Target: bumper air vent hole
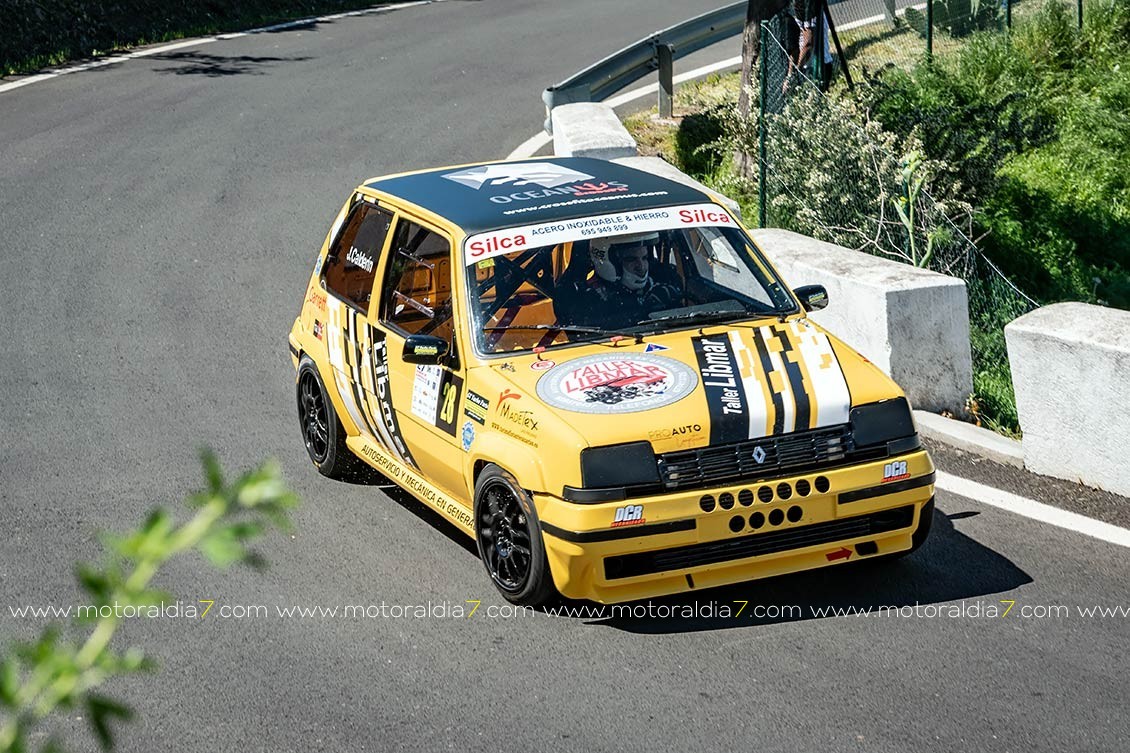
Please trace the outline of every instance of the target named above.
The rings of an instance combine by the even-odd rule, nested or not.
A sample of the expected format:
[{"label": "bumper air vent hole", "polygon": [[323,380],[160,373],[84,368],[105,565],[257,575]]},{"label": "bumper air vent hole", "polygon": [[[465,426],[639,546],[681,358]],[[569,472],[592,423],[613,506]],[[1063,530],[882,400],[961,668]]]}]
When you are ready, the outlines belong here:
[{"label": "bumper air vent hole", "polygon": [[765,516],[760,512],[756,512],[750,516],[750,526],[756,530],[762,528],[765,523]]},{"label": "bumper air vent hole", "polygon": [[748,489],[742,489],[737,496],[740,504],[747,507],[753,503],[753,493]]},{"label": "bumper air vent hole", "polygon": [[777,496],[782,500],[788,500],[792,495],[792,490],[789,484],[782,482],[776,487]]},{"label": "bumper air vent hole", "polygon": [[733,508],[734,504],[734,495],[728,492],[724,492],[719,497],[719,505],[722,509],[729,510]]},{"label": "bumper air vent hole", "polygon": [[700,500],[700,507],[703,511],[708,513],[713,511],[715,508],[715,498],[711,495],[704,495]]},{"label": "bumper air vent hole", "polygon": [[773,526],[779,526],[783,521],[785,516],[782,510],[778,508],[771,511],[768,517],[769,523]]},{"label": "bumper air vent hole", "polygon": [[799,522],[803,516],[803,511],[801,507],[797,506],[792,506],[787,510],[786,516],[789,521],[793,523]]},{"label": "bumper air vent hole", "polygon": [[830,482],[825,476],[818,476],[815,480],[815,487],[819,493],[823,494],[828,492],[830,488]]},{"label": "bumper air vent hole", "polygon": [[773,497],[773,493],[771,488],[767,486],[761,486],[758,490],[757,495],[759,500],[764,503],[768,503],[772,501]]},{"label": "bumper air vent hole", "polygon": [[743,517],[739,515],[735,515],[730,519],[729,524],[730,530],[735,533],[740,532],[745,526],[745,521]]},{"label": "bumper air vent hole", "polygon": [[803,497],[809,495],[811,491],[811,486],[808,480],[802,479],[797,481],[795,488],[798,495]]}]

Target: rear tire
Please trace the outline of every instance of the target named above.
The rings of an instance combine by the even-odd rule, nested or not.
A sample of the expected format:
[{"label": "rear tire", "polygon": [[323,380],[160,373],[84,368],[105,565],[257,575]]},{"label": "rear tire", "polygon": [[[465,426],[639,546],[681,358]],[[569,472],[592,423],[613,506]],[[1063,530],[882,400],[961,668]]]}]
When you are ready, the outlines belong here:
[{"label": "rear tire", "polygon": [[548,564],[536,511],[532,499],[511,474],[494,464],[488,464],[476,480],[474,504],[476,542],[480,556],[492,581],[504,597],[513,604],[540,608],[559,599]]},{"label": "rear tire", "polygon": [[343,479],[355,476],[362,463],[346,446],[346,434],[326,390],[314,361],[308,355],[303,355],[298,366],[296,386],[297,407],[304,440],[309,457],[321,474],[333,479]]}]

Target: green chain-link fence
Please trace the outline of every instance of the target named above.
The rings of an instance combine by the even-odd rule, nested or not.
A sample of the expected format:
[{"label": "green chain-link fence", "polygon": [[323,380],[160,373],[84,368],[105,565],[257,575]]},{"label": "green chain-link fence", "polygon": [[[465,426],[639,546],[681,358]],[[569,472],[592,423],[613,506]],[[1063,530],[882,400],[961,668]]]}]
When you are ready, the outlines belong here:
[{"label": "green chain-link fence", "polygon": [[[1016,431],[1017,420],[1003,332],[1003,326],[1038,304],[1010,281],[978,248],[974,238],[973,207],[959,199],[937,200],[926,188],[928,181],[940,195],[961,196],[959,187],[947,191],[947,180],[954,180],[952,167],[926,159],[913,138],[897,138],[871,118],[866,102],[851,96],[828,96],[813,75],[813,66],[789,64],[797,56],[799,25],[787,14],[762,24],[757,98],[760,115],[744,134],[744,151],[759,155],[757,182],[760,225],[790,229],[823,240],[960,278],[967,283],[974,369],[974,395],[968,407],[1001,430]],[[926,50],[913,47],[906,60],[913,60]],[[904,35],[912,45],[917,36]]]}]

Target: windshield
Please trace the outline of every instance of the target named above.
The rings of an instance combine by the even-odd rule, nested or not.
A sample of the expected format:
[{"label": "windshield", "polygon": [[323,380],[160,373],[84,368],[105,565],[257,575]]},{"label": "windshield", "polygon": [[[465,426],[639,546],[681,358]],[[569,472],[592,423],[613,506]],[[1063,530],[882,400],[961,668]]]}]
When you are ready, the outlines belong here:
[{"label": "windshield", "polygon": [[795,302],[742,231],[720,206],[706,204],[599,216],[479,234],[468,238],[464,247],[472,324],[479,352],[486,354],[530,350],[622,335],[638,337],[676,329],[796,312]]}]

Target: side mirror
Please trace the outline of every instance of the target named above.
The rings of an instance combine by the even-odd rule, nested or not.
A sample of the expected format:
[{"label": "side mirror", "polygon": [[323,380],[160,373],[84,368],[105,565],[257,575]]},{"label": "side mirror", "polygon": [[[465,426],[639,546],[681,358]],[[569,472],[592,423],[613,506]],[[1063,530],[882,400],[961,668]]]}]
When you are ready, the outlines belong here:
[{"label": "side mirror", "polygon": [[806,285],[795,288],[793,291],[800,301],[803,307],[807,311],[813,311],[823,309],[827,306],[829,301],[826,289],[821,285]]},{"label": "side mirror", "polygon": [[405,341],[402,359],[406,363],[429,365],[438,365],[445,361],[449,351],[449,345],[447,341],[436,336],[415,334],[409,336]]}]

